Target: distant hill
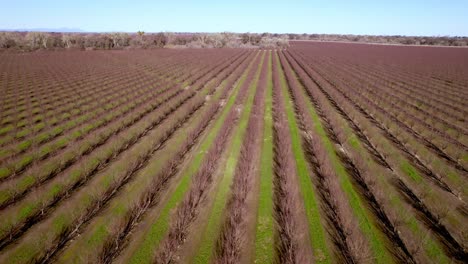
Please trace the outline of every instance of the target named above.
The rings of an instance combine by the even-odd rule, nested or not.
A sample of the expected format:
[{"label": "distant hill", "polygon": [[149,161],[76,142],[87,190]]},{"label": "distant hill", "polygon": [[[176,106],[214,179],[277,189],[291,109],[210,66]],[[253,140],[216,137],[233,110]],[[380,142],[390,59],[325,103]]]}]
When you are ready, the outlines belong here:
[{"label": "distant hill", "polygon": [[84,30],[77,28],[71,28],[64,27],[60,28],[29,28],[7,29],[0,29],[0,31],[5,31],[26,32],[30,31],[39,32],[51,32],[70,33],[81,32],[85,32]]}]

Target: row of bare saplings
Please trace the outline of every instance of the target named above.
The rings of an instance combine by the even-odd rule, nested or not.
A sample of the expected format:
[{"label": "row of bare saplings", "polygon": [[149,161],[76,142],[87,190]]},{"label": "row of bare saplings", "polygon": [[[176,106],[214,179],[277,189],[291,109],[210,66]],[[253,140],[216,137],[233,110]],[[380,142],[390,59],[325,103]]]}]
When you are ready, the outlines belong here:
[{"label": "row of bare saplings", "polygon": [[295,104],[296,112],[300,125],[303,131],[302,136],[307,158],[310,164],[316,178],[313,182],[317,185],[325,210],[325,214],[332,228],[334,235],[332,236],[339,249],[342,261],[353,263],[359,263],[363,262],[371,257],[371,253],[367,240],[360,229],[356,218],[353,213],[346,196],[340,186],[339,179],[335,172],[334,167],[329,158],[327,149],[324,146],[320,137],[315,130],[313,122],[308,114],[308,110],[304,96],[302,96],[297,82],[294,81],[289,64],[280,56],[291,94]]},{"label": "row of bare saplings", "polygon": [[[389,116],[389,114],[370,100],[362,97],[348,89],[342,87],[354,88],[338,78],[334,78],[326,77],[326,82],[332,84],[332,88],[338,89],[352,104],[378,127],[385,132],[388,137],[398,146],[421,171],[425,175],[433,180],[438,186],[463,200],[464,192],[466,184],[457,173],[466,174],[462,171],[459,171],[455,168],[445,163],[427,149],[423,142],[420,143],[415,132],[409,129],[400,129],[400,126],[391,122],[398,122],[394,116]],[[450,172],[457,179],[447,177],[447,172]]]},{"label": "row of bare saplings", "polygon": [[[6,224],[11,224],[10,228],[9,237],[13,238],[12,234],[21,234],[32,225],[46,216],[44,212],[49,210],[57,203],[62,201],[63,196],[71,193],[83,184],[92,178],[96,174],[103,169],[126,150],[137,143],[143,137],[159,125],[178,109],[182,106],[186,109],[190,109],[187,115],[194,111],[200,106],[192,108],[188,106],[184,106],[188,100],[194,97],[198,90],[202,88],[205,81],[204,77],[194,84],[198,88],[190,90],[181,90],[180,96],[169,102],[158,111],[144,119],[129,130],[127,128],[125,135],[121,135],[117,145],[109,143],[103,146],[107,149],[100,149],[95,152],[77,165],[78,167],[77,174],[72,181],[68,181],[64,178],[64,182],[57,180],[62,188],[51,197],[48,194],[52,189],[43,190],[42,199],[41,203],[26,219],[15,217],[12,217],[17,220]],[[26,199],[24,203],[37,203],[37,195],[32,195],[34,199]],[[177,123],[175,123],[173,128],[168,130],[173,132],[166,135],[162,133],[162,138],[169,137],[175,130]],[[155,147],[163,145],[155,142]],[[179,120],[187,120],[184,116]],[[9,228],[2,228],[4,232]],[[147,151],[149,156],[151,151]],[[11,242],[11,238],[7,240]],[[136,164],[141,163],[136,161]],[[141,158],[140,156],[135,158]]]},{"label": "row of bare saplings", "polygon": [[[202,122],[198,127],[185,142],[182,149],[178,150],[176,156],[172,159],[163,167],[163,171],[149,184],[150,188],[144,189],[144,191],[138,194],[138,198],[134,199],[135,203],[122,204],[125,208],[126,214],[121,218],[115,219],[112,225],[107,228],[108,232],[105,237],[104,242],[94,248],[92,253],[88,254],[89,259],[94,256],[104,262],[109,261],[117,255],[123,247],[126,238],[129,233],[150,206],[153,206],[155,201],[163,187],[167,184],[171,177],[177,173],[177,167],[184,156],[195,143],[197,138],[212,118],[215,113],[210,110],[201,122]],[[212,94],[221,81],[226,73],[233,70],[233,66],[238,67],[239,61],[229,66],[223,67],[223,73],[214,82],[210,82],[210,86],[206,86],[206,81],[202,81],[196,84],[193,89],[198,90],[204,87],[209,90],[208,96]],[[205,95],[199,94],[195,100],[201,105],[205,102]],[[66,238],[67,241],[79,235],[75,233]],[[87,216],[88,221],[92,219],[97,213]],[[225,98],[229,90],[225,90],[222,97]],[[149,159],[154,154],[153,150],[146,158]],[[138,171],[133,171],[129,177],[133,177]],[[161,142],[158,146],[163,146],[165,142]],[[180,124],[182,122],[176,122],[173,124]],[[99,204],[102,209],[104,205]],[[240,61],[245,61],[245,57]],[[186,146],[189,149],[185,150]],[[106,202],[110,200],[111,196]],[[170,120],[172,123],[174,120]],[[97,261],[95,258],[93,261]],[[122,186],[116,187],[121,188]],[[176,129],[173,125],[175,131]]]},{"label": "row of bare saplings", "polygon": [[[182,117],[178,120],[174,119],[175,123],[169,124],[167,132],[160,133],[160,138],[154,140],[153,142],[143,154],[135,156],[132,161],[127,161],[132,165],[126,170],[119,172],[119,175],[115,175],[114,181],[108,186],[100,186],[101,190],[94,190],[92,194],[85,193],[80,196],[72,198],[69,204],[76,209],[72,210],[73,214],[66,208],[53,215],[57,217],[66,217],[65,223],[61,226],[59,230],[50,230],[51,226],[47,224],[54,220],[50,219],[37,229],[41,230],[49,233],[48,237],[55,238],[46,242],[41,248],[37,249],[33,257],[42,261],[46,261],[55,255],[66,242],[77,235],[80,227],[88,221],[113,197],[117,194],[120,188],[128,182],[145,164],[144,160],[162,146],[179,126],[187,120],[188,116]],[[186,106],[187,114],[192,115],[194,111],[200,107],[200,100],[204,102],[204,97],[199,97],[196,101],[191,100]],[[86,199],[83,195],[91,198],[90,202],[82,206],[78,201]],[[206,83],[205,80],[196,84],[199,90]],[[185,94],[190,94],[194,91],[184,90]],[[21,252],[13,252],[10,254],[14,255]],[[35,243],[33,241],[24,243]],[[53,236],[51,232],[55,233]]]},{"label": "row of bare saplings", "polygon": [[[352,98],[361,104],[367,105],[376,109],[376,114],[382,116],[387,116],[383,119],[385,125],[396,133],[400,132],[400,140],[408,144],[411,143],[410,138],[414,137],[420,142],[422,149],[427,148],[435,153],[430,155],[435,155],[458,171],[458,173],[464,174],[468,173],[461,160],[461,158],[467,148],[464,144],[463,138],[460,140],[454,138],[431,124],[432,121],[426,121],[416,116],[409,109],[403,109],[393,100],[387,99],[394,97],[391,93],[384,97],[376,93],[372,90],[361,84],[369,82],[365,80],[356,81],[356,77],[350,78],[345,77],[343,71],[339,70],[335,66],[323,69],[333,73],[333,79],[329,80],[334,83],[346,83],[348,88],[352,88],[353,92],[350,90],[346,91],[351,94]],[[439,173],[438,178],[442,177],[443,173]],[[429,155],[418,155],[423,158]],[[441,166],[432,166],[436,169]],[[401,128],[406,130],[402,132]],[[415,150],[419,150],[416,146]],[[323,71],[322,67],[319,69]]]},{"label": "row of bare saplings", "polygon": [[[53,105],[46,102],[39,101],[43,106],[42,111],[47,114],[36,113],[25,115],[19,115],[20,120],[16,120],[16,130],[11,124],[12,132],[17,132],[14,137],[3,134],[6,138],[0,143],[9,152],[4,154],[0,158],[0,164],[8,159],[33,147],[39,146],[52,140],[58,136],[81,125],[82,130],[84,124],[96,119],[107,112],[112,112],[119,106],[123,106],[127,103],[133,101],[138,94],[145,94],[154,90],[153,84],[158,83],[160,87],[169,81],[173,81],[181,76],[172,74],[172,76],[166,75],[162,78],[150,78],[146,76],[135,76],[129,72],[110,82],[98,83],[77,89],[77,87],[72,87],[75,92],[79,89],[79,93],[75,96],[65,95],[65,98],[56,98],[59,105],[55,104]],[[180,67],[167,67],[165,71],[168,73],[174,73],[186,69],[184,65],[180,65]],[[28,125],[33,128],[23,128],[32,132],[19,138],[18,136],[21,132],[15,131]],[[11,114],[2,119],[2,125],[7,125],[14,121]],[[47,94],[52,93],[51,89],[46,89]],[[80,129],[75,129],[75,133],[80,131]],[[64,113],[57,116],[56,113]],[[28,117],[29,121],[25,120]]]},{"label": "row of bare saplings", "polygon": [[[29,106],[34,106],[33,103],[45,105],[63,106],[66,101],[70,102],[79,98],[93,91],[97,87],[120,84],[123,81],[144,81],[150,78],[146,72],[132,71],[128,71],[128,67],[133,67],[130,65],[124,65],[117,62],[114,64],[108,60],[97,57],[77,57],[78,53],[68,57],[60,57],[61,61],[57,62],[57,57],[39,57],[27,56],[24,61],[18,62],[18,57],[13,57],[20,71],[16,70],[13,66],[4,65],[0,65],[3,70],[9,73],[10,81],[5,83],[5,97],[2,98],[4,112],[2,118],[19,111],[24,110]],[[158,53],[158,60],[159,66],[152,70],[151,75],[156,76],[163,77],[162,73],[170,71],[171,68],[193,64],[197,57],[192,54],[185,54],[178,57],[174,57],[170,60],[164,59],[164,61]],[[72,65],[78,59],[82,58],[84,63],[91,65],[93,72],[91,76],[88,71],[83,71],[82,65]],[[31,65],[39,65],[46,64],[48,68],[47,72],[43,72],[36,74],[37,69],[28,67]],[[50,91],[54,91],[53,95]]]},{"label": "row of bare saplings", "polygon": [[[137,82],[142,83],[149,81],[150,78],[142,73],[136,74],[130,71],[122,72],[123,68],[119,67],[113,67],[106,71],[98,72],[94,73],[92,79],[88,79],[84,80],[80,83],[73,82],[65,84],[58,84],[47,79],[51,77],[42,77],[47,80],[33,82],[29,85],[28,90],[23,93],[17,90],[12,91],[10,98],[3,98],[4,105],[2,115],[2,122],[9,123],[17,122],[23,119],[43,113],[50,115],[47,111],[56,110],[61,113],[69,112],[73,107],[84,106],[93,98],[100,94],[105,94],[109,91],[114,89],[123,82],[128,83],[133,83]],[[68,78],[64,76],[62,81],[79,76],[78,73],[70,72]],[[26,113],[27,110],[34,110],[33,112]],[[36,107],[42,108],[35,110]],[[14,84],[17,86],[22,84]],[[99,90],[95,89],[99,86]]]},{"label": "row of bare saplings", "polygon": [[[426,79],[421,81],[417,81],[417,74],[413,73],[408,73],[405,75],[399,74],[398,68],[390,68],[387,66],[381,66],[374,63],[370,64],[361,59],[358,63],[353,63],[340,59],[335,58],[325,59],[319,59],[307,56],[309,62],[313,62],[318,65],[327,66],[340,67],[340,71],[345,71],[352,72],[358,76],[365,76],[375,84],[379,84],[390,87],[398,94],[404,95],[411,99],[429,107],[437,109],[439,111],[432,111],[434,115],[444,114],[448,117],[452,116],[456,120],[463,117],[463,112],[465,112],[463,105],[463,99],[460,98],[462,91],[457,91],[456,93],[449,96],[450,92],[446,90],[450,87],[438,88],[435,81]],[[295,50],[303,55],[308,55],[306,50]],[[447,109],[451,109],[450,113]],[[432,109],[425,109],[430,111]]]},{"label": "row of bare saplings", "polygon": [[[98,73],[92,78],[102,78],[100,82],[96,81],[91,82],[87,80],[79,84],[68,84],[67,89],[61,86],[57,87],[51,85],[37,84],[31,88],[35,93],[25,95],[27,99],[18,99],[22,95],[15,93],[13,98],[18,100],[11,103],[4,107],[5,111],[2,120],[2,125],[9,125],[11,132],[15,132],[20,128],[27,126],[32,126],[39,121],[46,122],[49,126],[54,125],[60,121],[67,120],[78,117],[81,109],[94,110],[88,104],[93,103],[95,109],[97,106],[101,107],[105,104],[97,104],[96,100],[104,102],[106,96],[112,95],[112,90],[114,93],[123,92],[129,92],[124,88],[129,88],[131,83],[139,87],[149,85],[153,78],[146,76],[142,73],[137,75],[133,72],[120,68],[113,67],[113,72],[106,72]],[[22,135],[18,132],[15,137],[11,137],[7,140],[2,141],[2,145],[10,142],[14,139],[23,139],[32,134]],[[40,88],[34,87],[38,85],[44,86],[43,91],[39,93]],[[56,113],[64,113],[58,118],[55,117]],[[118,71],[125,73],[118,75]],[[74,72],[69,75],[75,76]],[[4,128],[2,131],[7,132]],[[125,82],[124,86],[121,82]]]},{"label": "row of bare saplings", "polygon": [[[41,129],[33,129],[31,133],[22,138],[14,137],[9,142],[3,141],[5,151],[0,159],[0,163],[12,164],[20,154],[25,154],[19,158],[39,152],[42,154],[36,159],[43,159],[57,148],[57,142],[64,139],[68,142],[82,139],[86,134],[98,128],[103,121],[112,119],[115,115],[114,113],[130,107],[132,104],[135,105],[149,94],[153,93],[155,89],[150,86],[150,81],[137,85],[128,84],[124,87],[120,86],[116,86],[115,90],[108,91],[107,95],[102,94],[97,96],[101,99],[89,98],[95,101],[92,105],[85,105],[86,110],[81,110],[77,107],[80,102],[73,103],[74,110],[69,113],[64,113],[57,118],[46,129],[45,124],[38,120],[33,121],[34,123],[39,122],[44,125]],[[55,143],[49,144],[41,148],[41,146],[55,139]],[[44,131],[38,135],[34,132]],[[11,167],[10,170],[13,171],[17,168]],[[28,127],[23,130],[31,131]],[[60,147],[65,147],[65,145],[60,145]]]},{"label": "row of bare saplings", "polygon": [[[422,94],[414,95],[408,92],[405,87],[400,88],[394,83],[395,79],[385,80],[376,75],[370,75],[367,71],[363,72],[358,67],[346,67],[339,65],[338,72],[343,73],[341,78],[350,78],[354,82],[365,83],[375,89],[367,89],[368,93],[383,99],[388,103],[394,105],[399,108],[403,108],[411,115],[402,116],[404,122],[408,117],[413,116],[418,118],[419,122],[424,122],[419,125],[415,126],[417,122],[413,122],[409,124],[413,127],[422,129],[428,127],[435,130],[436,135],[445,135],[448,139],[456,144],[460,144],[464,142],[463,135],[466,135],[466,130],[464,127],[464,122],[460,122],[460,118],[461,112],[453,110],[449,112],[446,110],[449,104],[451,106],[456,104],[451,103],[445,98],[446,102],[432,102],[429,96],[425,96]],[[331,69],[338,66],[333,62],[328,62],[326,67]],[[384,97],[380,96],[377,92],[384,94]]]},{"label": "row of bare saplings", "polygon": [[[361,130],[366,121],[356,113],[349,101],[335,91],[325,82],[321,80],[319,85],[326,87],[326,92],[322,87],[318,86],[321,91],[319,94],[318,89],[308,89],[311,97],[316,98],[318,103],[322,102],[322,114],[325,114],[327,119],[332,126],[338,142],[343,146],[347,139],[344,136],[344,132],[340,131],[342,127],[334,110],[324,107],[327,98],[331,104],[351,125],[350,125],[367,145],[378,153],[378,158],[385,160],[384,166],[392,170],[392,176],[407,195],[414,200],[413,205],[425,215],[438,234],[442,241],[448,241],[451,247],[449,253],[458,259],[464,255],[464,249],[448,231],[441,221],[446,213],[443,209],[433,206],[429,209],[423,198],[417,197],[425,197],[423,190],[408,186],[407,182],[395,175],[393,167],[399,162],[392,159],[395,155],[390,154],[388,149],[383,148],[381,144],[375,144],[376,137],[372,136],[377,131],[368,131],[372,126],[373,123]],[[369,174],[370,171],[359,153],[351,147],[346,148],[349,158],[353,165],[353,169],[357,170],[361,176],[360,182],[365,184],[368,191],[372,192],[375,202],[380,205],[377,214],[383,221],[387,227],[387,232],[393,233],[394,240],[398,233],[407,250],[419,260],[424,259],[423,253],[421,249],[425,239],[420,236],[412,234],[408,230],[403,224],[406,222],[402,215],[394,210],[398,210],[392,205],[388,196],[383,194],[382,188]],[[301,75],[302,80],[307,80],[310,75],[307,78],[304,71]],[[320,76],[314,74],[314,81],[318,80]],[[314,87],[314,84],[308,83],[306,87]],[[296,66],[296,70],[300,67]]]},{"label": "row of bare saplings", "polygon": [[[118,105],[114,105],[118,110],[114,109],[111,113],[93,123],[83,125],[83,132],[79,131],[80,133],[75,135],[76,139],[82,138],[86,134],[105,126],[117,119],[117,118],[122,117],[145,104],[151,103],[159,99],[165,95],[173,94],[174,90],[180,85],[171,80],[165,80],[160,84],[162,89],[146,88],[133,95],[136,98],[129,99],[126,104]],[[43,160],[59,151],[67,146],[67,145],[75,133],[69,133],[51,143],[40,148],[31,150],[27,155],[31,155],[31,158],[26,162],[22,162],[24,156],[13,159],[3,167],[11,168],[8,176],[7,174],[4,178],[20,174],[28,167],[29,167],[35,162]],[[199,75],[191,76],[192,74],[188,73],[178,78],[180,82],[188,81],[193,82],[198,78],[194,76],[202,76],[216,66],[212,66],[207,69],[200,69]],[[177,76],[175,70],[172,75]]]},{"label": "row of bare saplings", "polygon": [[[430,148],[434,150],[436,154],[451,163],[453,166],[462,171],[466,171],[458,161],[466,150],[468,149],[464,143],[463,137],[457,138],[447,133],[447,127],[450,127],[465,135],[464,130],[449,124],[445,121],[437,127],[436,117],[432,116],[426,112],[422,112],[414,106],[412,107],[407,101],[410,96],[406,95],[398,97],[394,88],[389,89],[378,85],[373,85],[372,79],[359,77],[359,74],[351,75],[344,75],[348,72],[341,70],[333,70],[338,73],[334,76],[355,87],[360,94],[365,96],[369,102],[373,102],[375,106],[386,112],[399,126],[404,128],[410,133],[415,134],[417,138]],[[363,83],[367,83],[373,87],[380,87],[379,92],[362,85]],[[432,108],[435,106],[429,106]]]},{"label": "row of bare saplings", "polygon": [[[361,187],[374,212],[385,227],[384,230],[401,251],[406,261],[414,262],[412,256],[399,236],[394,224],[398,219],[391,219],[383,209],[389,205],[389,200],[383,194],[383,190],[379,186],[375,184],[375,180],[371,174],[371,170],[363,159],[362,155],[346,144],[348,137],[343,130],[343,124],[339,116],[328,103],[326,98],[319,92],[315,84],[294,61],[288,60],[298,77],[314,107],[323,121],[322,123],[330,139],[345,151],[337,151],[337,153],[348,172]],[[366,239],[358,232],[357,222],[350,221],[341,227],[336,219],[340,217],[336,212],[340,212],[346,216],[353,212],[348,209],[338,207],[340,203],[344,203],[346,198],[342,195],[334,196],[339,187],[338,182],[329,183],[325,186],[320,186],[319,190],[324,191],[321,198],[332,197],[341,197],[337,200],[335,205],[325,202],[329,208],[329,219],[333,221],[338,235],[342,240],[348,242],[348,248],[340,244],[341,249],[344,249],[344,257],[349,260],[349,252],[352,260],[360,262],[370,258],[370,254],[369,249],[363,251],[362,249]],[[299,119],[304,131],[304,144],[308,153],[309,161],[313,164],[317,174],[322,181],[330,181],[330,176],[336,176],[331,162],[327,157],[327,151],[323,146],[319,136],[313,129],[313,124],[310,118],[307,118],[307,109],[304,100],[301,96],[299,91],[299,87],[291,81],[290,84],[292,97],[296,100],[296,109]],[[283,65],[287,64],[285,57],[281,56]],[[391,216],[399,217],[393,211]],[[345,234],[353,234],[346,238]],[[351,241],[356,245],[349,245]],[[287,80],[292,80],[290,75]]]},{"label": "row of bare saplings", "polygon": [[219,236],[216,242],[216,250],[215,263],[239,263],[242,259],[243,248],[246,247],[248,231],[247,223],[248,215],[252,209],[248,203],[248,198],[253,195],[254,178],[258,177],[260,160],[260,154],[263,137],[262,136],[265,105],[265,97],[267,85],[268,57],[270,56],[265,56],[260,75],[257,87],[257,91],[254,98],[252,110],[243,140],[231,188],[231,195],[226,206],[226,215],[223,221]]},{"label": "row of bare saplings", "polygon": [[[432,63],[425,62],[407,67],[417,61],[414,56],[403,55],[395,49],[391,48],[383,48],[387,51],[376,56],[368,48],[351,50],[348,45],[335,45],[335,51],[328,48],[332,46],[323,46],[319,49],[311,49],[312,45],[305,45],[294,45],[294,50],[305,52],[312,55],[317,59],[322,58],[323,61],[332,61],[344,65],[346,64],[357,68],[368,73],[375,73],[383,78],[390,76],[394,84],[403,85],[412,85],[406,88],[414,92],[422,91],[428,95],[435,95],[433,99],[439,96],[442,98],[450,98],[459,102],[463,102],[462,98],[457,98],[457,96],[468,94],[464,89],[463,80],[457,77],[463,77],[463,72],[458,70],[454,59],[447,56],[423,56]],[[400,61],[393,64],[387,60],[399,57]],[[434,67],[427,73],[420,72],[426,67]],[[454,75],[450,76],[449,72],[454,72],[457,71],[462,75]],[[451,61],[444,65],[441,60]],[[416,54],[413,49],[411,55]],[[434,49],[433,55],[438,52]],[[447,75],[443,77],[434,75]],[[315,53],[319,50],[320,54]],[[380,61],[376,61],[377,57]]]},{"label": "row of bare saplings", "polygon": [[[74,107],[78,106],[80,109],[89,108],[83,104],[78,104],[79,102],[84,100],[89,101],[93,96],[87,96],[87,90],[91,95],[93,91],[97,94],[109,89],[106,84],[111,85],[115,89],[114,85],[121,86],[121,81],[125,81],[128,85],[138,81],[140,86],[145,86],[151,83],[148,82],[155,82],[166,79],[170,77],[174,79],[181,76],[172,74],[167,76],[167,73],[171,73],[183,71],[186,75],[189,69],[194,67],[200,69],[205,67],[200,67],[194,64],[194,61],[200,61],[196,60],[197,56],[186,56],[180,63],[176,63],[178,60],[164,64],[157,68],[157,72],[142,71],[136,74],[134,71],[129,71],[128,66],[125,68],[112,67],[115,72],[111,76],[117,75],[117,78],[112,78],[113,85],[106,82],[103,84],[102,82],[110,78],[106,75],[101,76],[96,73],[97,77],[97,81],[89,83],[89,80],[74,83],[68,86],[73,86],[72,92],[76,93],[78,97],[86,97],[81,100],[76,100],[80,98],[70,98],[70,92],[63,98],[55,98],[56,102],[60,102],[60,104],[65,101],[70,101]],[[71,119],[75,114],[79,114],[80,112],[76,112],[77,108],[71,113],[66,113],[62,115],[68,119]],[[50,96],[51,87],[45,91],[52,99],[55,95],[63,92],[61,88],[55,88],[60,90]],[[23,109],[23,114],[26,113],[25,117],[30,116],[30,113]],[[35,112],[34,115],[34,119],[42,117]],[[37,104],[43,102],[43,100],[37,102],[37,98],[33,98]],[[206,59],[201,61],[205,64],[210,63]],[[100,88],[99,91],[95,91],[97,86],[105,86]],[[71,74],[71,78],[76,78],[76,74]],[[68,109],[63,109],[59,112],[64,112]],[[48,107],[52,107],[52,105],[46,105]],[[81,87],[78,90],[76,86]],[[58,111],[56,106],[53,107]],[[96,78],[93,73],[93,78]],[[185,61],[186,65],[182,62]],[[118,74],[120,71],[120,77]],[[122,78],[126,76],[128,78]],[[72,121],[76,123],[76,120]],[[166,74],[162,73],[166,72]],[[43,103],[47,104],[47,102]]]},{"label": "row of bare saplings", "polygon": [[[183,92],[179,84],[170,84],[161,90],[154,92],[152,96],[143,96],[141,100],[145,101],[140,106],[138,101],[132,103],[133,107],[128,109],[128,116],[111,120],[104,119],[103,123],[108,123],[109,125],[101,128],[93,134],[89,135],[90,139],[83,142],[79,145],[70,146],[70,149],[66,149],[57,153],[51,160],[46,161],[39,166],[33,167],[21,175],[23,176],[14,179],[3,186],[0,189],[8,194],[4,196],[4,200],[0,202],[2,208],[23,197],[33,186],[37,186],[54,177],[80,160],[81,156],[86,156],[91,153],[98,147],[104,144],[113,136],[125,130],[125,128],[130,126],[166,103],[176,99],[178,95]],[[186,81],[191,85],[197,81],[202,81],[207,78],[206,71],[203,71]],[[29,184],[19,186],[15,184],[27,177],[33,177],[30,175],[34,175],[33,179]],[[115,114],[119,117],[119,111]],[[228,63],[227,59],[224,63]]]},{"label": "row of bare saplings", "polygon": [[364,74],[374,75],[376,77],[381,76],[382,80],[387,80],[388,82],[392,82],[400,87],[405,88],[402,92],[406,92],[415,96],[429,99],[430,102],[434,102],[438,105],[448,106],[448,107],[458,111],[467,111],[463,109],[463,99],[460,95],[464,96],[468,95],[463,89],[463,86],[456,85],[453,83],[442,81],[432,78],[424,77],[415,72],[407,71],[394,67],[390,67],[387,65],[378,65],[364,61],[360,61],[356,66],[361,70],[367,71]]},{"label": "row of bare saplings", "polygon": [[255,66],[259,64],[260,56],[257,56],[245,80],[240,88],[238,95],[233,106],[224,121],[210,148],[204,157],[201,165],[197,171],[192,177],[192,182],[189,190],[181,201],[172,217],[168,233],[162,241],[159,248],[155,249],[156,253],[153,258],[153,262],[158,263],[170,263],[174,261],[176,256],[177,250],[184,242],[187,237],[189,226],[198,215],[203,202],[206,198],[214,179],[215,172],[219,166],[222,155],[226,148],[235,127],[238,122],[241,112],[237,111],[238,107],[246,103],[248,92],[255,75]]},{"label": "row of bare saplings", "polygon": [[[358,64],[352,64],[344,62],[340,62],[340,71],[345,71],[351,74],[355,77],[371,83],[377,88],[383,88],[381,87],[391,88],[391,95],[400,99],[404,104],[408,103],[412,108],[422,112],[432,117],[439,122],[445,125],[438,128],[442,129],[453,128],[462,132],[466,132],[466,129],[462,126],[464,122],[460,122],[460,119],[463,118],[463,99],[461,99],[459,94],[455,97],[446,97],[448,93],[442,93],[442,89],[438,94],[433,94],[433,90],[420,85],[412,79],[406,80],[394,71],[377,70],[369,66]],[[333,65],[339,62],[330,62],[326,64]]]},{"label": "row of bare saplings", "polygon": [[297,175],[296,171],[295,162],[293,155],[291,142],[283,95],[281,89],[281,83],[279,71],[279,65],[274,57],[272,66],[273,76],[273,130],[274,176],[273,180],[274,192],[274,217],[276,224],[276,235],[275,239],[276,249],[276,258],[278,263],[306,263],[310,262],[310,256],[308,256],[308,250],[305,249],[306,245],[301,242],[300,236],[303,231],[298,228],[298,212],[301,207],[297,183],[295,179]]},{"label": "row of bare saplings", "polygon": [[222,104],[217,102],[224,101],[230,93],[234,85],[239,79],[249,60],[244,60],[239,64],[237,64],[219,77],[216,84],[212,85],[216,87],[222,80],[226,80],[222,93],[219,99],[211,103],[201,119],[199,124],[193,130],[188,133],[188,137],[166,163],[161,171],[154,179],[149,188],[142,193],[135,203],[130,206],[122,219],[117,220],[111,229],[111,234],[107,237],[99,254],[100,261],[107,263],[112,261],[122,250],[125,245],[125,241],[128,237],[133,229],[142,219],[144,215],[149,209],[157,204],[157,199],[162,191],[174,175],[178,173],[180,169],[181,162],[197,142],[203,132],[210,122],[222,108]]}]

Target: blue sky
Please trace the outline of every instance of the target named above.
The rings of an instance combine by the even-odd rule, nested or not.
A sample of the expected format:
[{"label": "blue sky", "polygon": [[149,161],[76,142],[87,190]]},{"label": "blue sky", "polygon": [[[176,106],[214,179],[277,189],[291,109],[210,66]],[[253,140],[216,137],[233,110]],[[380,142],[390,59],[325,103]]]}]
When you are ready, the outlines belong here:
[{"label": "blue sky", "polygon": [[0,0],[0,29],[35,28],[77,28],[87,31],[122,31],[133,32],[139,30],[150,32],[168,31],[187,32],[210,32],[231,31],[236,32],[317,33],[405,35],[453,35],[468,36],[468,1],[403,0],[385,1],[381,0],[345,1],[286,1],[251,1],[240,0],[231,2],[206,0],[202,1],[147,1],[135,0],[131,1],[85,0],[68,1],[34,0]]}]

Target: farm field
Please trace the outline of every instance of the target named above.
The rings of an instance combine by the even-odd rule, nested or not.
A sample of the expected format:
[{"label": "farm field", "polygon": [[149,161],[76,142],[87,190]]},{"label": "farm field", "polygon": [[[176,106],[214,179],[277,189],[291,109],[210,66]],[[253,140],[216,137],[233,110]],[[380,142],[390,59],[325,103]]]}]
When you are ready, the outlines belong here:
[{"label": "farm field", "polygon": [[148,50],[0,52],[0,263],[467,263],[468,256],[468,48],[394,46],[302,41],[291,41],[288,49],[152,49]]}]

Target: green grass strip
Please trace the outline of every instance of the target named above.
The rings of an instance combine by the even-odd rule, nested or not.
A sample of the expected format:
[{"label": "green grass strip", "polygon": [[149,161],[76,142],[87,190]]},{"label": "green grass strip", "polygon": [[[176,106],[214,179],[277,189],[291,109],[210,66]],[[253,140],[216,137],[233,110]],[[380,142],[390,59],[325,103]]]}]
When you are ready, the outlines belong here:
[{"label": "green grass strip", "polygon": [[255,245],[255,254],[254,263],[273,263],[275,250],[274,241],[273,203],[273,132],[272,109],[272,91],[273,87],[272,80],[272,57],[270,52],[268,61],[267,88],[265,102],[264,124],[263,139],[263,143],[261,155],[260,182],[258,209]]},{"label": "green grass strip", "polygon": [[[337,155],[333,144],[328,137],[321,123],[321,120],[310,100],[306,100],[310,116],[314,123],[314,127],[317,133],[320,137],[328,153],[330,160],[339,179],[342,190],[344,191],[348,199],[350,205],[358,221],[360,229],[367,238],[374,258],[373,261],[377,263],[393,263],[394,261],[384,242],[386,239],[383,233],[379,229],[374,221],[372,214],[366,206],[365,203],[364,198],[359,195],[354,188],[354,187],[345,168]],[[304,97],[306,97],[305,91],[301,90]],[[294,76],[296,76],[295,72],[290,69]]]},{"label": "green grass strip", "polygon": [[207,224],[204,229],[205,230],[199,248],[198,252],[193,261],[195,263],[210,263],[213,256],[214,248],[216,244],[216,240],[222,227],[224,212],[226,205],[228,195],[235,171],[243,140],[247,127],[258,82],[265,54],[263,54],[254,79],[249,87],[249,94],[238,126],[228,149],[229,156],[224,168],[224,175],[221,180],[219,188],[216,194]]},{"label": "green grass strip", "polygon": [[317,196],[315,188],[311,181],[311,177],[309,174],[307,163],[302,146],[300,132],[295,117],[294,107],[288,92],[288,86],[282,69],[277,52],[275,58],[278,64],[278,73],[280,77],[284,102],[291,136],[292,148],[296,162],[296,166],[299,179],[299,185],[302,198],[303,196],[304,205],[308,221],[311,243],[314,254],[314,258],[317,263],[331,263],[330,252],[327,242],[326,233],[324,229],[324,226],[321,221],[321,213],[320,208],[317,202]]},{"label": "green grass strip", "polygon": [[190,189],[191,177],[195,173],[201,165],[204,157],[222,126],[232,106],[234,105],[239,89],[245,81],[251,66],[249,66],[236,86],[233,94],[229,98],[226,105],[218,119],[215,123],[212,129],[203,141],[198,152],[194,157],[189,167],[185,170],[179,183],[169,200],[163,208],[159,217],[155,220],[141,245],[135,253],[130,258],[129,263],[151,263],[155,250],[167,232],[169,228],[171,212],[179,203],[184,197],[185,193]]}]

